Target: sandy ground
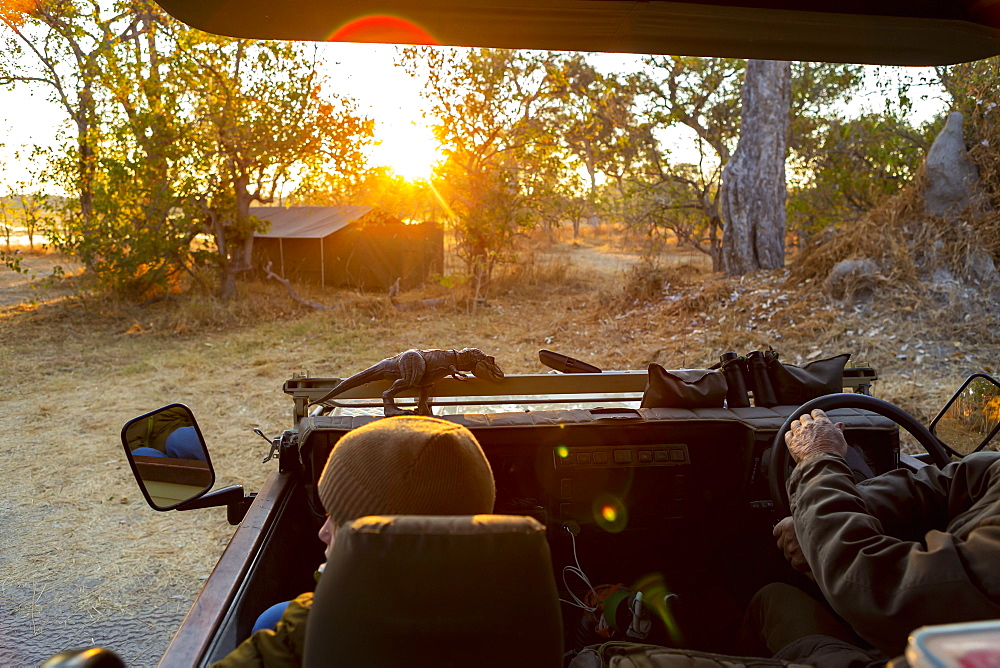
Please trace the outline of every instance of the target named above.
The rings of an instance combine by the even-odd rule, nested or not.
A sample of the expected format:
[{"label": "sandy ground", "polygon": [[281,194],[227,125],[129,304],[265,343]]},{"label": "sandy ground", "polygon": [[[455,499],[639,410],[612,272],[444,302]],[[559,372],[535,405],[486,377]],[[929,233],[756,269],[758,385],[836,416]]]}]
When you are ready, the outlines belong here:
[{"label": "sandy ground", "polygon": [[[0,469],[5,473],[0,493],[0,665],[35,665],[66,647],[111,646],[132,666],[154,665],[232,534],[222,509],[160,514],[147,508],[132,479],[119,442],[119,429],[129,418],[175,400],[191,406],[208,441],[220,486],[238,483],[255,490],[277,463],[260,464],[268,446],[250,431],[256,426],[271,435],[290,427],[291,402],[279,389],[292,372],[309,370],[318,375],[345,376],[409,347],[479,347],[495,355],[507,373],[540,372],[537,349],[559,350],[609,369],[640,368],[655,360],[670,368],[702,366],[730,347],[743,350],[775,342],[788,362],[851,350],[884,374],[875,392],[926,416],[968,372],[997,362],[999,346],[970,329],[938,336],[918,321],[905,331],[894,319],[819,300],[809,320],[802,317],[778,280],[764,277],[719,287],[715,296],[684,307],[673,292],[655,295],[652,302],[607,306],[635,258],[594,244],[558,244],[545,252],[557,261],[571,263],[570,270],[535,294],[497,296],[485,310],[394,313],[390,311],[310,312],[229,331],[158,330],[154,320],[173,304],[109,308],[78,297],[58,301],[67,286],[25,291],[23,282],[0,286],[0,301],[30,295],[35,303],[0,306]],[[696,275],[705,281],[704,259],[687,253],[673,263],[674,276]]]},{"label": "sandy ground", "polygon": [[53,276],[54,272],[60,271],[64,274],[75,274],[83,268],[76,262],[57,253],[22,255],[22,266],[27,272],[17,273],[0,266],[0,307],[11,306],[24,303],[36,302],[40,299],[48,300],[61,298],[71,294],[69,286],[52,284],[44,280]]}]

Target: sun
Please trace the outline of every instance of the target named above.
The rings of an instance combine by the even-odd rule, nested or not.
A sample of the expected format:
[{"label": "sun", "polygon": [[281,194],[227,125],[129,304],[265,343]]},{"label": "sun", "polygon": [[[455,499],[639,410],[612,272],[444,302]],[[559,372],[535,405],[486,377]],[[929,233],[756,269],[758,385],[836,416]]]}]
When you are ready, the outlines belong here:
[{"label": "sun", "polygon": [[431,130],[428,126],[414,122],[383,122],[378,129],[379,144],[374,147],[372,160],[375,165],[388,167],[396,174],[411,182],[428,179],[431,175],[434,167],[442,158],[438,144],[434,138]]}]

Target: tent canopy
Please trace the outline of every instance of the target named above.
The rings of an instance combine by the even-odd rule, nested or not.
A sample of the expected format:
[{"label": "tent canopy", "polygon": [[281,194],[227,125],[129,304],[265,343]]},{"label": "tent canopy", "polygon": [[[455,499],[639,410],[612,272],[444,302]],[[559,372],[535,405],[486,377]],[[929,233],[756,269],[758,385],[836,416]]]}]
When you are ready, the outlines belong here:
[{"label": "tent canopy", "polygon": [[370,206],[342,206],[310,207],[254,207],[250,209],[250,214],[271,223],[269,230],[264,233],[255,233],[255,237],[274,238],[320,239],[338,231],[366,215],[374,209]]}]

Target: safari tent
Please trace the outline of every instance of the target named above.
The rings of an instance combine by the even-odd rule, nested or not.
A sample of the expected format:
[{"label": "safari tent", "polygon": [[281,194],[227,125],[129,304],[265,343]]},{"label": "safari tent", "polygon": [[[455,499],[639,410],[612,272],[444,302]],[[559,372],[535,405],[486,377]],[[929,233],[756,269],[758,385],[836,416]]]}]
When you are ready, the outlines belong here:
[{"label": "safari tent", "polygon": [[301,206],[297,207],[254,207],[251,214],[270,223],[268,231],[255,234],[254,249],[254,265],[262,271],[270,261],[272,271],[295,282],[315,282],[324,287],[348,287],[369,290],[386,290],[398,279],[402,288],[416,287],[434,273],[441,273],[443,263],[443,231],[436,223],[407,224],[372,206]]}]

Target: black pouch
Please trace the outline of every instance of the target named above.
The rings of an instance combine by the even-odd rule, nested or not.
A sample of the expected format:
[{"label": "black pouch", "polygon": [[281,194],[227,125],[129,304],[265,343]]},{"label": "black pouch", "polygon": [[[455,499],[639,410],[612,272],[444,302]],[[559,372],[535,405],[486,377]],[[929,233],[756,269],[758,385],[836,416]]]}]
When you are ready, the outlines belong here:
[{"label": "black pouch", "polygon": [[648,380],[641,403],[641,408],[723,408],[727,390],[726,378],[721,370],[688,369],[667,371],[661,365],[653,363],[648,367]]},{"label": "black pouch", "polygon": [[785,405],[800,405],[814,398],[828,394],[841,392],[843,388],[843,370],[850,357],[850,352],[829,358],[813,361],[801,366],[780,363],[775,354],[769,361],[769,374],[778,404]]}]

